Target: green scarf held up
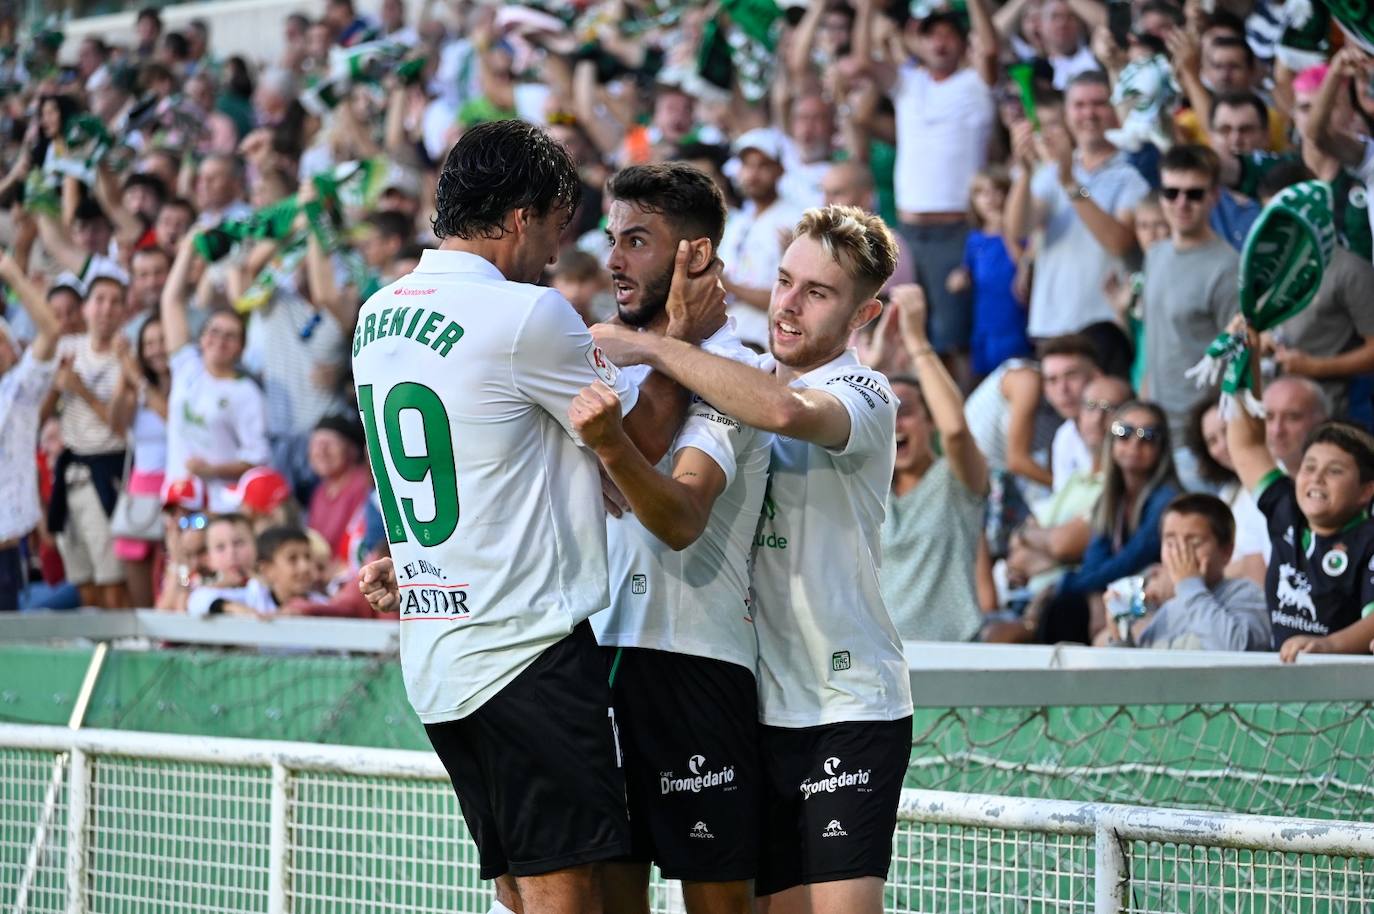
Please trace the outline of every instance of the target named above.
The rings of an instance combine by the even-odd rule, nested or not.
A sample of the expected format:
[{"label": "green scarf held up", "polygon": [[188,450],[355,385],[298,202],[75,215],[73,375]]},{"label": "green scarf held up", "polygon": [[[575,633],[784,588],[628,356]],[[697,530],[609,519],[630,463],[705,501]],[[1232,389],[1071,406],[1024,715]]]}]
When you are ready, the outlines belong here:
[{"label": "green scarf held up", "polygon": [[[215,262],[226,256],[241,242],[269,240],[279,242],[280,250],[255,278],[251,286],[234,304],[236,311],[249,312],[267,303],[283,278],[294,272],[306,253],[307,232],[316,238],[327,255],[346,251],[333,215],[345,209],[370,209],[375,203],[388,173],[388,164],[383,158],[343,162],[311,179],[317,193],[316,199],[302,206],[295,195],[261,208],[243,220],[228,220],[193,237],[193,247],[206,262]],[[297,217],[304,213],[307,225],[304,230],[296,228]],[[350,276],[356,271],[350,262]]]},{"label": "green scarf held up", "polygon": [[[1302,311],[1313,300],[1336,243],[1331,185],[1321,181],[1307,181],[1288,187],[1275,196],[1265,207],[1247,237],[1241,255],[1239,275],[1240,312],[1249,326],[1260,332],[1269,331]],[[1253,356],[1248,347],[1245,332],[1223,333],[1212,342],[1202,360],[1185,374],[1203,387],[1214,385],[1221,378],[1220,410],[1224,418],[1230,418],[1238,400],[1253,416],[1263,416],[1263,408],[1254,393],[1250,367]]]}]

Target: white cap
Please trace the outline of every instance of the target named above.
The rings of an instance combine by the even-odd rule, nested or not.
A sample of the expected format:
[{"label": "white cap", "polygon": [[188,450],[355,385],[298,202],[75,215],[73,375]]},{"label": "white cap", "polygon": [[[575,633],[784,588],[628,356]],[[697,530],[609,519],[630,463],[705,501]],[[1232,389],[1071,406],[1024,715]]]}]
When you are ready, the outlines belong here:
[{"label": "white cap", "polygon": [[80,297],[84,299],[86,295],[86,285],[74,272],[64,271],[57,275],[47,289],[48,295],[60,288],[67,288],[74,292]]},{"label": "white cap", "polygon": [[769,128],[756,128],[746,132],[735,141],[732,148],[736,156],[742,155],[746,150],[753,149],[761,152],[780,164],[783,160],[783,149],[782,138],[776,130]]}]

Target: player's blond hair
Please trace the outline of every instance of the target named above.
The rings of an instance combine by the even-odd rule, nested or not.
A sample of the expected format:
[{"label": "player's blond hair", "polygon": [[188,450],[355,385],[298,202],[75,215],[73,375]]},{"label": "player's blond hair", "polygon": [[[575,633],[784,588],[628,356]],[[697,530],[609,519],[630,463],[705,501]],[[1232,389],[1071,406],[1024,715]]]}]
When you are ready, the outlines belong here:
[{"label": "player's blond hair", "polygon": [[896,267],[898,252],[896,240],[881,218],[857,207],[844,205],[829,205],[807,210],[796,227],[796,237],[808,237],[818,241],[854,282],[862,298],[870,298],[888,281]]}]

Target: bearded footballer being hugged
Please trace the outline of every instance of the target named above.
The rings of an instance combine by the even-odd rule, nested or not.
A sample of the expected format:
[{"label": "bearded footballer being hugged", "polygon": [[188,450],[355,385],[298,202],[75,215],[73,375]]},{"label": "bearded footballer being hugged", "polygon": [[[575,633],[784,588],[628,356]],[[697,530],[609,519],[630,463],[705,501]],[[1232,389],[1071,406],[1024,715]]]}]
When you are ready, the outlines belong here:
[{"label": "bearded footballer being hugged", "polygon": [[[623,494],[632,512],[608,522],[611,607],[593,619],[599,642],[608,654],[613,700],[625,761],[633,849],[629,859],[606,866],[606,914],[648,914],[649,863],[656,863],[666,878],[681,879],[688,914],[750,914],[758,858],[760,778],[758,761],[757,644],[748,596],[750,551],[765,490],[771,438],[699,397],[694,399],[667,457],[656,467],[631,443],[622,426],[620,402],[609,386],[599,383],[582,391],[572,406],[572,424]],[[615,288],[620,323],[643,335],[663,336],[678,308],[685,277],[712,260],[726,219],[723,198],[710,177],[686,164],[670,163],[626,168],[611,179],[607,233],[612,246],[607,262]],[[737,339],[733,319],[722,319],[702,348],[751,366],[758,358]],[[637,365],[623,370],[637,378],[650,370]]]},{"label": "bearded footballer being hugged", "polygon": [[875,296],[895,268],[896,244],[881,220],[856,208],[833,206],[806,212],[781,262],[769,309],[771,357],[762,359],[762,370],[670,339],[603,324],[592,329],[601,347],[618,363],[648,365],[678,381],[726,416],[776,436],[771,453],[771,479],[753,572],[765,809],[758,878],[759,910],[777,914],[880,914],[902,781],[910,754],[912,705],[907,664],[878,588],[880,526],[895,461],[896,399],[885,376],[860,364],[847,342],[852,332],[877,317],[882,306]]}]

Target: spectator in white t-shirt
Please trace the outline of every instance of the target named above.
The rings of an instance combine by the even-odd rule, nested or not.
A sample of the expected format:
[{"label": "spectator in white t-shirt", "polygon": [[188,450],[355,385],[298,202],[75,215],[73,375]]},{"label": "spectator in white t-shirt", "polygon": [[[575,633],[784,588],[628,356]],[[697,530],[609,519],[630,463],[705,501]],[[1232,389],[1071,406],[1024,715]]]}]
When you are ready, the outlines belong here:
[{"label": "spectator in white t-shirt", "polygon": [[[970,0],[968,7],[974,33],[975,67],[963,66],[970,44],[961,19],[949,11],[938,11],[914,22],[916,61],[874,67],[875,80],[891,94],[896,114],[896,160],[894,183],[900,231],[915,259],[918,283],[924,288],[929,304],[929,340],[960,382],[968,381],[967,356],[972,334],[972,301],[967,291],[949,292],[946,277],[962,264],[969,225],[969,190],[974,177],[987,162],[987,148],[996,113],[991,87],[997,81],[999,42],[984,0]],[[873,0],[859,4],[854,55],[863,61],[871,58]]]},{"label": "spectator in white t-shirt", "polygon": [[1105,76],[1085,72],[1072,81],[1063,100],[1044,100],[1038,104],[1039,133],[1024,119],[1013,127],[1013,143],[1019,166],[1007,203],[1006,231],[1013,237],[1028,237],[1035,229],[1043,230],[1032,283],[1028,333],[1033,339],[1078,332],[1093,323],[1115,320],[1111,304],[1101,290],[1108,274],[1125,271],[1123,257],[1136,250],[1133,209],[1149,191],[1149,185],[1104,134],[1116,121]]},{"label": "spectator in white t-shirt", "polygon": [[124,471],[125,429],[116,426],[111,408],[121,369],[115,344],[124,316],[126,292],[124,285],[110,276],[98,276],[89,282],[83,308],[87,333],[63,337],[57,346],[60,364],[52,395],[60,413],[64,449],[53,470],[54,489],[48,512],[48,528],[56,536],[69,582],[79,588],[82,605],[113,609],[127,606],[123,566],[115,556],[110,524]]},{"label": "spectator in white t-shirt", "polygon": [[719,250],[724,266],[722,280],[728,294],[728,313],[734,318],[740,339],[765,351],[768,345],[769,331],[767,311],[782,254],[803,211],[779,197],[779,186],[783,173],[782,138],[772,129],[761,128],[745,132],[733,146],[740,163],[736,181],[744,202],[739,210],[729,215]]},{"label": "spectator in white t-shirt", "polygon": [[270,455],[265,428],[265,406],[262,391],[236,368],[244,347],[244,322],[236,312],[224,310],[211,313],[200,336],[199,350],[190,343],[185,290],[194,250],[189,237],[181,244],[160,304],[165,348],[171,355],[172,386],[169,401],[169,443],[165,476],[169,484],[191,475],[204,481],[210,510],[219,514],[235,508],[228,490],[249,468],[265,463]]}]

